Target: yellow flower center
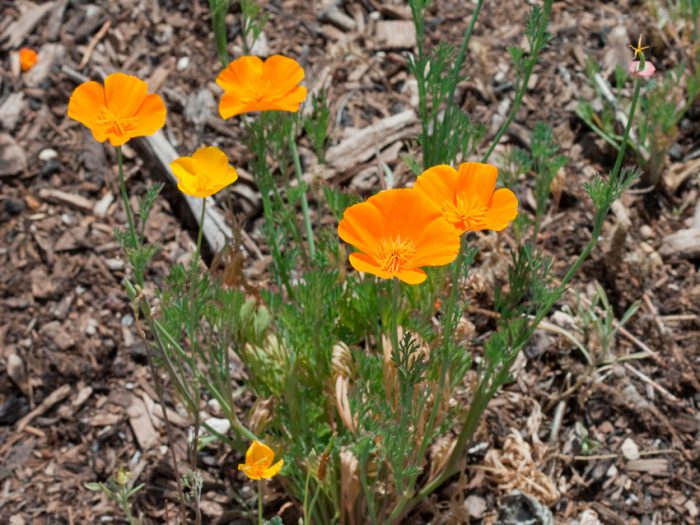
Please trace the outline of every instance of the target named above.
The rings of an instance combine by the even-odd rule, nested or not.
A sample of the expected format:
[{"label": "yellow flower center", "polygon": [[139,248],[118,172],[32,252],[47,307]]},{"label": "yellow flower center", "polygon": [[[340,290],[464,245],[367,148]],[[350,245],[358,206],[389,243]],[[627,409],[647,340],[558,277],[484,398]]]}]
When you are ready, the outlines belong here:
[{"label": "yellow flower center", "polygon": [[122,137],[137,127],[137,117],[120,117],[107,106],[101,106],[96,121],[101,126],[105,126],[107,134]]},{"label": "yellow flower center", "polygon": [[376,255],[377,260],[384,271],[391,274],[395,274],[409,266],[412,259],[416,253],[416,247],[414,242],[409,239],[402,239],[399,235],[395,238],[384,238],[379,241],[379,249]]},{"label": "yellow flower center", "polygon": [[463,194],[458,194],[454,202],[445,201],[442,206],[443,215],[447,221],[464,230],[473,230],[484,229],[486,222],[487,205],[476,195],[467,196]]}]

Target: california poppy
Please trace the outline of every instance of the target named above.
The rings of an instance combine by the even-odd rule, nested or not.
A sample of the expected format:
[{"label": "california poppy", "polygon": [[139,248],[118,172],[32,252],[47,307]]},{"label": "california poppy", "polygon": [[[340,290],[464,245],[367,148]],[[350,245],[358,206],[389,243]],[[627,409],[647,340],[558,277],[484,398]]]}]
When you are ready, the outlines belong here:
[{"label": "california poppy", "polygon": [[132,138],[151,135],[164,125],[166,117],[166,109],[162,98],[156,94],[147,94],[148,88],[146,82],[136,77],[122,73],[115,73],[105,77],[104,86],[94,81],[85,82],[76,88],[71,95],[67,113],[69,117],[80,122],[90,129],[95,139],[101,143],[108,139],[113,146],[121,146]]},{"label": "california poppy", "polygon": [[281,459],[273,465],[274,453],[268,446],[258,441],[254,441],[247,451],[245,463],[238,465],[238,470],[242,471],[252,480],[268,479],[278,474],[285,461]]},{"label": "california poppy", "polygon": [[263,62],[258,56],[243,56],[233,61],[218,75],[216,82],[224,91],[219,106],[220,116],[225,119],[245,112],[276,110],[296,113],[307,94],[307,89],[299,84],[304,77],[304,70],[294,59],[275,54]]},{"label": "california poppy", "polygon": [[427,278],[421,267],[447,265],[457,257],[460,246],[459,233],[443,218],[440,208],[424,195],[412,189],[393,189],[380,192],[364,202],[351,206],[346,210],[338,227],[339,237],[359,250],[349,256],[350,263],[356,270],[387,279],[395,277],[409,284],[419,284]]},{"label": "california poppy", "polygon": [[38,57],[37,53],[33,49],[27,48],[22,48],[19,52],[20,67],[22,71],[26,71],[32,68],[36,64]]},{"label": "california poppy", "polygon": [[237,180],[238,176],[235,168],[229,165],[227,156],[219,149],[215,147],[204,147],[199,149],[190,157],[180,157],[170,164],[173,173],[178,180],[178,188],[184,193],[196,197],[209,197]]},{"label": "california poppy", "polygon": [[440,208],[445,219],[449,222],[460,232],[482,230],[486,229],[499,231],[504,229],[517,215],[518,200],[511,190],[504,188],[496,190],[497,168],[493,165],[471,162],[460,164],[459,171],[447,165],[439,165],[430,168],[420,175],[413,188],[429,198]]}]

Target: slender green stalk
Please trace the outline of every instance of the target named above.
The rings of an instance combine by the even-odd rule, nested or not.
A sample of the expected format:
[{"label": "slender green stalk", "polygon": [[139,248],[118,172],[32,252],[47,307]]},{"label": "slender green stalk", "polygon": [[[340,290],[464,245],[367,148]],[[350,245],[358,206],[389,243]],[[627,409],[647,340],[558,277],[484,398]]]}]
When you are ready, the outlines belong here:
[{"label": "slender green stalk", "polygon": [[123,202],[131,236],[135,248],[138,243],[138,236],[130,203],[126,186],[123,167],[123,155],[121,146],[116,147],[119,180],[121,197]]},{"label": "slender green stalk", "polygon": [[263,512],[263,487],[262,480],[258,480],[257,484],[258,488],[258,525],[264,525]]},{"label": "slender green stalk", "polygon": [[206,207],[207,199],[206,197],[202,199],[202,203],[199,221],[199,226],[197,239],[196,244],[196,248],[192,262],[192,272],[196,271],[197,265],[198,265],[201,252],[201,248],[203,236],[204,225],[206,214]]},{"label": "slender green stalk", "polygon": [[311,476],[311,472],[307,464],[307,476],[306,476],[304,493],[303,510],[304,516],[303,523],[306,524],[310,523],[309,518],[308,498],[309,486]]},{"label": "slender green stalk", "polygon": [[529,80],[540,53],[546,41],[546,31],[551,14],[553,0],[544,0],[544,7],[537,34],[533,42],[529,57],[525,61],[525,66],[524,73],[508,115],[493,139],[489,148],[482,158],[482,163],[487,163],[491,155],[503,136],[510,126],[515,118],[519,110],[528,87]]},{"label": "slender green stalk", "polygon": [[636,77],[635,82],[634,90],[627,122],[618,154],[612,171],[609,177],[614,178],[618,176],[620,171],[628,143],[634,115],[640,94],[642,81]]},{"label": "slender green stalk", "polygon": [[400,281],[396,278],[392,278],[391,283],[391,331],[390,335],[392,342],[394,352],[398,352],[399,348],[398,325],[398,306],[400,294]]},{"label": "slender green stalk", "polygon": [[229,60],[227,48],[227,32],[225,19],[229,5],[229,0],[209,0],[212,19],[212,28],[215,36],[215,40],[220,61],[223,68],[227,67]]},{"label": "slender green stalk", "polygon": [[[448,92],[448,96],[440,132],[438,144],[442,147],[445,142],[453,117],[453,112],[458,109],[454,106],[454,99],[457,85],[459,81],[460,72],[464,62],[472,34],[483,4],[483,0],[478,0],[471,18],[470,23],[464,35],[457,57],[450,75]],[[437,159],[435,160],[447,161],[452,159]],[[430,166],[423,166],[427,168]]]},{"label": "slender green stalk", "polygon": [[[302,195],[302,210],[304,221],[310,258],[311,262],[314,260],[315,252],[315,243],[308,205],[307,195],[305,191]],[[290,126],[289,140],[289,144],[294,166],[297,181],[300,186],[304,184],[299,154],[296,142],[296,138],[294,132],[294,126]]]}]

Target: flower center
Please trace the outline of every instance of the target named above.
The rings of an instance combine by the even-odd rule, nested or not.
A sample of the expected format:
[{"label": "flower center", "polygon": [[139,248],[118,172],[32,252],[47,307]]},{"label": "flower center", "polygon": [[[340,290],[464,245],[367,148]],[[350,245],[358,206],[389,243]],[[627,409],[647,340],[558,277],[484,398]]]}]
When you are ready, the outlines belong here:
[{"label": "flower center", "polygon": [[484,229],[486,222],[487,205],[477,196],[473,195],[468,196],[463,194],[458,194],[454,202],[445,201],[442,206],[443,215],[447,221],[464,230],[471,230]]},{"label": "flower center", "polygon": [[101,106],[96,120],[98,124],[106,128],[106,133],[120,137],[122,137],[132,130],[137,126],[137,117],[120,117],[107,106]]},{"label": "flower center", "polygon": [[399,235],[395,238],[384,238],[379,241],[379,249],[376,255],[381,268],[388,273],[395,274],[409,265],[416,252],[416,247],[414,242],[409,239],[402,239]]}]

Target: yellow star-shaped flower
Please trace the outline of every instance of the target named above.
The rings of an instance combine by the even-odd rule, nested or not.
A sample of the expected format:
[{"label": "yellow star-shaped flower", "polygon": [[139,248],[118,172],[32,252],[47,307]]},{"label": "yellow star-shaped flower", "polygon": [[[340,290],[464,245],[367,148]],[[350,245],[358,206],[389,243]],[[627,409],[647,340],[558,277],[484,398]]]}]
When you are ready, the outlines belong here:
[{"label": "yellow star-shaped flower", "polygon": [[634,51],[634,58],[636,59],[638,56],[643,55],[643,51],[646,49],[649,49],[650,46],[642,46],[642,35],[640,34],[636,48],[634,45],[630,44],[629,43],[629,47]]}]

